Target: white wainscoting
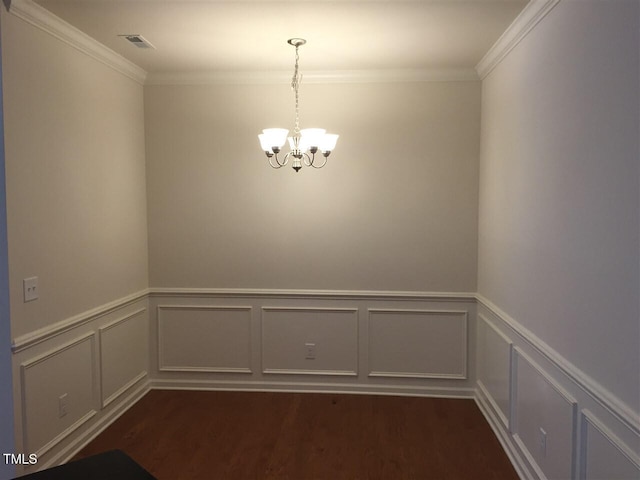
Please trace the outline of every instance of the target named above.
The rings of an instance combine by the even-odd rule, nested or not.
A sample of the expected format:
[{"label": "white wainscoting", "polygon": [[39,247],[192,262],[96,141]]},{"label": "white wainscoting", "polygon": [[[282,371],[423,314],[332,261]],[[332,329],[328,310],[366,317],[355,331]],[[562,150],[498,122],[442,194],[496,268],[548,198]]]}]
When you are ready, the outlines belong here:
[{"label": "white wainscoting", "polygon": [[[20,475],[65,461],[141,397],[150,388],[311,391],[438,396],[474,397],[522,479],[619,480],[638,477],[640,473],[640,428],[637,418],[594,382],[484,298],[470,294],[432,294],[381,292],[190,290],[165,290],[137,293],[16,339],[14,350],[14,393],[18,419],[17,440],[27,454],[38,453],[38,466],[21,468]],[[59,416],[59,397],[67,393],[67,415]],[[315,343],[315,359],[307,358],[307,343]],[[546,445],[541,445],[541,428],[546,434]]]},{"label": "white wainscoting", "polygon": [[188,372],[251,373],[251,320],[252,310],[251,306],[174,305],[161,305],[157,307],[158,331],[158,363],[160,371]]},{"label": "white wainscoting", "polygon": [[476,400],[522,479],[619,480],[640,478],[640,431],[637,418],[619,403],[611,393],[604,390],[560,355],[485,298],[478,296],[477,357],[477,383]]},{"label": "white wainscoting", "polygon": [[[435,294],[408,292],[365,292],[181,289],[153,289],[149,295],[151,338],[158,341],[151,346],[153,388],[234,389],[379,393],[473,397],[474,373],[467,360],[475,356],[475,344],[466,341],[475,335],[475,297],[471,294]],[[309,347],[315,351],[309,356]]]},{"label": "white wainscoting", "polygon": [[442,378],[459,379],[467,378],[467,333],[468,311],[389,309],[369,309],[369,376],[386,377]]},{"label": "white wainscoting", "polygon": [[16,437],[19,453],[38,455],[38,464],[31,466],[18,466],[18,475],[50,467],[65,461],[140,398],[149,388],[147,374],[149,362],[148,350],[149,338],[147,298],[148,292],[144,291],[110,303],[52,325],[47,328],[15,339],[13,353],[14,401],[17,419]]}]

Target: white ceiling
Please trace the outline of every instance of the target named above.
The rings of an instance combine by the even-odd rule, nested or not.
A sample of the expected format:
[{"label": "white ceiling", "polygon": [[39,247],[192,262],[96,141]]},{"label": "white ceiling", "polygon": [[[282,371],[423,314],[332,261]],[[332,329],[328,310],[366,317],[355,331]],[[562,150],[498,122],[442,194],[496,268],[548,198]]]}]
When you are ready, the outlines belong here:
[{"label": "white ceiling", "polygon": [[[528,0],[484,0],[362,1],[338,0],[330,1],[292,0],[288,1],[148,0],[35,0],[39,4],[150,73],[245,72],[291,70],[294,62],[294,49],[286,43],[287,38],[304,37],[308,43],[300,49],[300,66],[302,71],[386,70],[413,69],[428,70],[473,68],[524,7]],[[137,49],[118,34],[142,34],[156,49]]]}]

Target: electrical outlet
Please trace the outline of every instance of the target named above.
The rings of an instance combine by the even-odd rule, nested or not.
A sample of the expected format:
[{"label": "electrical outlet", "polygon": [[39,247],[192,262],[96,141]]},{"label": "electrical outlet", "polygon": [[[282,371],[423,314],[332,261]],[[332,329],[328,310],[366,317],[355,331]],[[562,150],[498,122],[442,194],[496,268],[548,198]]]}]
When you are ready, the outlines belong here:
[{"label": "electrical outlet", "polygon": [[314,343],[305,343],[305,349],[306,353],[305,358],[308,359],[315,359],[316,357],[316,344]]},{"label": "electrical outlet", "polygon": [[67,415],[68,411],[68,394],[66,393],[59,397],[59,418],[61,418]]},{"label": "electrical outlet", "polygon": [[540,427],[539,430],[539,450],[542,457],[546,457],[547,441],[547,433],[544,429]]},{"label": "electrical outlet", "polygon": [[32,301],[38,299],[39,295],[38,282],[38,277],[32,277],[23,279],[23,284],[24,302]]}]

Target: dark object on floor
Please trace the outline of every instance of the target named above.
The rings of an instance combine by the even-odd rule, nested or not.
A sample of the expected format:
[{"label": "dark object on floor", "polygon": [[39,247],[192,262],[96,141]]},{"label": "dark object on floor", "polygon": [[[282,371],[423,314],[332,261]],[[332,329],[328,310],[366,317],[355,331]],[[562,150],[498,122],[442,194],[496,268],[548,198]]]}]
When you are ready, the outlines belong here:
[{"label": "dark object on floor", "polygon": [[49,469],[24,476],[18,480],[39,480],[158,480],[123,452],[119,450],[112,450],[107,452],[91,456],[86,458]]}]

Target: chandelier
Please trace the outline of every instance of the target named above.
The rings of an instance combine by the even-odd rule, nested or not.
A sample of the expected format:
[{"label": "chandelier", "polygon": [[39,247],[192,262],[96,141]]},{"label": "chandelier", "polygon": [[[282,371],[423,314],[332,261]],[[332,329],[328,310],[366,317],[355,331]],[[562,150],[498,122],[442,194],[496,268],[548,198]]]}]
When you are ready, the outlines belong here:
[{"label": "chandelier", "polygon": [[[321,168],[327,163],[327,158],[335,147],[339,135],[327,133],[325,129],[315,128],[300,129],[299,123],[299,89],[302,77],[299,71],[299,47],[305,44],[306,40],[299,38],[292,38],[286,42],[295,47],[295,65],[291,85],[295,98],[295,123],[292,136],[288,136],[289,130],[282,128],[272,128],[264,129],[262,134],[258,135],[260,144],[268,159],[270,166],[276,169],[283,167],[291,160],[293,169],[297,172],[302,168],[302,164],[316,168]],[[287,136],[290,150],[282,159],[277,157],[287,140]],[[324,156],[317,161],[315,157],[319,151]]]}]

